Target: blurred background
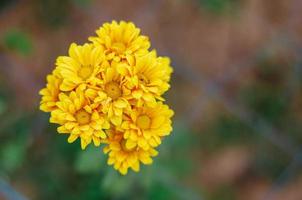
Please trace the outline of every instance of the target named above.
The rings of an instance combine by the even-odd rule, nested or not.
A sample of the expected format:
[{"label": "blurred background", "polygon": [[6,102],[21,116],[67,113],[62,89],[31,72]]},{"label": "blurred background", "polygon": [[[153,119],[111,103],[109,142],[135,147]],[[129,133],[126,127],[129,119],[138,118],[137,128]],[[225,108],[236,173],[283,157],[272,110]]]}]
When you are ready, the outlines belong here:
[{"label": "blurred background", "polygon": [[[0,0],[0,200],[59,199],[78,200],[82,199],[153,200],[196,200],[200,199],[213,200],[302,200],[302,194],[302,130],[302,0],[296,0],[107,0]],[[38,92],[45,84],[45,76],[52,71],[57,55],[66,55],[70,42],[81,44],[102,24],[113,19],[132,21],[151,39],[152,48],[157,48],[159,55],[171,56],[174,71],[171,88],[166,95],[168,104],[175,110],[173,134],[165,139],[159,150],[160,154],[154,160],[154,165],[142,168],[139,174],[131,172],[126,176],[121,176],[106,164],[106,158],[98,148],[90,148],[82,152],[78,143],[68,144],[65,137],[56,134],[56,126],[48,123],[48,114],[40,112],[38,108],[40,99]]]}]

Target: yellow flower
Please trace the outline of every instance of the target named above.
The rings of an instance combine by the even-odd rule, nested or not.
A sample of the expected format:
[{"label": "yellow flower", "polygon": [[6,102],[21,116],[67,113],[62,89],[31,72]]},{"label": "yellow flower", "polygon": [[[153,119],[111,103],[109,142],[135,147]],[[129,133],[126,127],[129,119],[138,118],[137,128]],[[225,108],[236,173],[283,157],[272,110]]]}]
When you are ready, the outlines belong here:
[{"label": "yellow flower", "polygon": [[125,144],[128,149],[131,149],[135,147],[139,147],[145,150],[147,150],[153,147],[158,147],[161,143],[161,138],[165,136],[169,135],[172,130],[171,122],[171,118],[174,114],[172,110],[169,109],[169,107],[161,102],[158,102],[155,107],[151,108],[152,107],[142,107],[134,108],[127,114],[129,115],[124,115],[124,118],[121,127],[119,130],[124,133],[124,139],[126,140],[126,144]]},{"label": "yellow flower", "polygon": [[102,105],[102,109],[103,113],[106,113],[108,118],[113,124],[117,126],[121,124],[122,120],[122,115],[125,109],[130,109],[130,105],[128,101],[125,97],[130,94],[130,90],[123,86],[123,77],[119,74],[118,74],[116,70],[116,66],[112,63],[112,67],[108,67],[105,71],[101,73],[101,77],[102,83],[99,85],[100,89],[97,93],[97,97],[94,100],[95,103],[99,103]]},{"label": "yellow flower", "polygon": [[101,46],[103,49],[108,60],[112,60],[115,62],[126,61],[130,64],[134,63],[133,62],[133,56],[136,54],[142,55],[147,53],[150,46],[149,38],[140,34],[140,29],[136,27],[133,23],[129,22],[121,21],[118,24],[116,21],[112,21],[112,23],[106,23],[96,31],[97,37],[89,37],[89,41],[93,42],[94,46]]},{"label": "yellow flower", "polygon": [[125,146],[125,141],[123,138],[123,134],[122,132],[112,131],[108,131],[108,137],[105,141],[108,145],[103,149],[105,153],[109,155],[108,162],[107,160],[108,165],[113,165],[114,168],[124,175],[127,174],[129,168],[130,168],[136,172],[140,171],[140,162],[146,165],[149,165],[153,163],[152,157],[156,156],[158,153],[155,149],[151,148],[147,150],[143,150],[142,148],[136,147],[129,149]]},{"label": "yellow flower", "polygon": [[136,56],[136,65],[133,67],[128,67],[124,65],[120,65],[119,72],[125,76],[127,80],[125,84],[131,91],[132,97],[137,100],[137,106],[141,106],[146,102],[147,106],[154,107],[157,99],[163,101],[164,99],[160,96],[170,88],[169,82],[172,71],[172,67],[170,66],[170,62],[169,58],[159,57],[156,56],[156,52],[153,51],[143,56]]},{"label": "yellow flower", "polygon": [[79,85],[84,83],[87,84],[94,85],[100,81],[96,77],[98,73],[100,73],[106,64],[107,63],[102,61],[104,61],[104,55],[102,49],[89,44],[86,44],[82,46],[72,43],[69,49],[69,56],[61,56],[57,58],[56,64],[58,73],[62,76],[63,80],[62,84],[60,86],[60,90],[65,91],[71,91]]},{"label": "yellow flower", "polygon": [[92,142],[96,147],[105,142],[104,153],[108,155],[108,164],[111,165],[123,175],[127,174],[129,169],[139,171],[141,163],[148,165],[153,162],[152,158],[159,153],[154,149],[161,144],[163,138],[172,132],[172,123],[171,119],[174,113],[164,102],[163,94],[170,88],[169,82],[173,71],[168,57],[159,57],[155,50],[149,51],[150,45],[149,38],[140,34],[140,30],[132,22],[114,21],[110,23],[106,23],[96,31],[96,36],[87,38],[91,42],[80,45],[71,43],[67,56],[59,56],[56,61],[56,66],[52,73],[47,76],[47,85],[40,92],[41,98],[40,109],[45,112],[50,112],[50,122],[59,125],[57,129],[58,133],[67,134],[69,144],[79,139],[83,150]]},{"label": "yellow flower", "polygon": [[73,91],[68,95],[64,93],[60,93],[58,102],[56,103],[57,109],[51,112],[50,123],[56,123],[60,125],[57,130],[60,133],[64,133],[69,134],[68,141],[70,143],[74,142],[77,138],[81,138],[81,145],[82,149],[85,149],[87,145],[94,141],[95,146],[99,146],[102,139],[106,138],[106,135],[103,129],[109,129],[109,124],[103,115],[98,111],[98,107],[96,104],[90,103],[84,95],[83,90],[85,89],[85,85],[81,85],[74,91]]},{"label": "yellow flower", "polygon": [[42,96],[40,104],[40,109],[45,112],[50,112],[57,108],[56,105],[57,100],[58,102],[58,96],[60,92],[59,88],[62,81],[62,80],[54,70],[53,74],[47,76],[47,81],[46,88],[41,89],[39,93]]}]

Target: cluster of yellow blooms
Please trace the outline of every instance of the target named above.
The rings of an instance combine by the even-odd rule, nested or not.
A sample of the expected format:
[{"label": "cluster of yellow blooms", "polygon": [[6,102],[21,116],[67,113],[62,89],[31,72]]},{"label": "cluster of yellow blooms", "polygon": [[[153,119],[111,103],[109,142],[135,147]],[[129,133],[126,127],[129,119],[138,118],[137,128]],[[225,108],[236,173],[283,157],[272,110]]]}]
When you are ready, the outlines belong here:
[{"label": "cluster of yellow blooms", "polygon": [[96,31],[97,36],[88,38],[89,42],[82,45],[72,44],[69,48],[68,56],[59,56],[56,61],[56,66],[52,73],[47,76],[47,86],[39,92],[42,97],[39,108],[43,111],[51,113],[50,122],[58,124],[57,132],[68,135],[68,142],[72,143],[79,138],[81,142],[81,148],[85,149],[87,145],[92,143],[96,146],[105,143],[104,152],[109,155],[108,163],[122,174],[126,174],[129,168],[139,172],[140,164],[152,164],[152,159],[158,152],[154,149],[159,146],[163,137],[169,135],[172,130],[171,119],[173,112],[168,106],[163,103],[164,99],[162,95],[170,88],[169,82],[172,71],[169,58],[156,56],[156,50],[149,51],[150,43],[148,37],[140,35],[140,30],[132,23],[114,21],[110,23],[106,23]]}]

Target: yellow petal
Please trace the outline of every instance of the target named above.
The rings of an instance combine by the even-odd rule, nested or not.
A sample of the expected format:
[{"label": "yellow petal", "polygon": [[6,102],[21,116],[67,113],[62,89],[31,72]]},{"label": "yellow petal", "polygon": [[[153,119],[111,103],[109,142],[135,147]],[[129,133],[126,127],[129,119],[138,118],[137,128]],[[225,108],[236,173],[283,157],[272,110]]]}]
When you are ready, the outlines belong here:
[{"label": "yellow petal", "polygon": [[137,145],[135,141],[131,140],[128,139],[126,142],[125,147],[126,145],[126,148],[130,150],[134,148],[135,146],[136,148],[136,144]]},{"label": "yellow petal", "polygon": [[105,139],[107,136],[105,132],[101,130],[99,131],[95,131],[94,135],[100,138]]},{"label": "yellow petal", "polygon": [[65,124],[65,128],[69,130],[75,127],[76,125],[76,123],[72,122],[68,122]]},{"label": "yellow petal", "polygon": [[122,175],[126,175],[128,171],[128,169],[126,168],[120,168],[119,171]]},{"label": "yellow petal", "polygon": [[125,64],[121,64],[117,65],[117,69],[116,67],[118,73],[120,73],[122,75],[126,75],[127,71],[127,65]]},{"label": "yellow petal", "polygon": [[115,159],[111,157],[109,157],[107,161],[108,166],[109,165],[113,165],[115,161]]},{"label": "yellow petal", "polygon": [[100,146],[100,139],[97,137],[93,137],[93,141],[95,146]]},{"label": "yellow petal", "polygon": [[81,137],[81,149],[83,150],[87,147],[88,143],[83,139]]},{"label": "yellow petal", "polygon": [[131,168],[136,172],[138,172],[140,169],[139,162],[137,161],[135,162],[131,165]]},{"label": "yellow petal", "polygon": [[120,99],[119,99],[114,102],[114,106],[118,108],[123,108],[127,107],[127,102]]},{"label": "yellow petal", "polygon": [[133,97],[137,99],[141,98],[143,94],[144,93],[140,90],[136,90],[132,92]]},{"label": "yellow petal", "polygon": [[152,160],[149,155],[142,155],[140,154],[139,158],[141,162],[145,164],[145,165],[152,164]]},{"label": "yellow petal", "polygon": [[151,128],[158,128],[164,123],[165,119],[165,117],[163,116],[159,116],[157,117],[152,119],[151,126]]},{"label": "yellow petal", "polygon": [[68,143],[73,143],[78,137],[78,135],[75,135],[71,134],[68,138]]},{"label": "yellow petal", "polygon": [[122,117],[118,116],[113,116],[112,118],[111,116],[111,121],[115,126],[119,126],[120,125],[122,121]]},{"label": "yellow petal", "polygon": [[150,147],[149,146],[145,139],[143,138],[139,138],[138,141],[138,146],[144,149],[145,150],[146,150]]},{"label": "yellow petal", "polygon": [[70,131],[71,130],[67,130],[65,126],[61,126],[57,128],[58,133],[69,133]]}]

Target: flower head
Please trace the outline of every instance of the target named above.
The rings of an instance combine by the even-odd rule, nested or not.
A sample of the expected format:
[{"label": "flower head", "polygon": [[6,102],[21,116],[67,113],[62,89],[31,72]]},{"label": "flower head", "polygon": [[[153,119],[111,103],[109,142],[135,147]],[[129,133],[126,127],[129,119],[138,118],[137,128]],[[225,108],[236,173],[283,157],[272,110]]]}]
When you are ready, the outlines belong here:
[{"label": "flower head", "polygon": [[54,71],[53,73],[47,76],[47,81],[46,88],[44,88],[38,93],[42,96],[40,104],[40,109],[45,112],[50,112],[56,109],[57,108],[56,103],[58,100],[58,96],[60,92],[59,88],[62,81],[62,78]]},{"label": "flower head", "polygon": [[137,147],[130,148],[130,149],[125,146],[125,140],[123,137],[123,133],[121,132],[116,131],[112,130],[113,131],[108,131],[108,139],[105,140],[105,143],[107,143],[107,145],[104,149],[104,153],[109,154],[108,162],[107,160],[108,165],[113,165],[114,168],[124,175],[127,174],[129,168],[130,168],[135,171],[138,172],[140,168],[140,163],[142,163],[146,165],[148,165],[152,164],[152,157],[156,156],[158,153],[155,149],[151,148],[147,150]]},{"label": "flower head", "polygon": [[89,41],[93,42],[94,45],[102,47],[106,56],[107,60],[112,60],[116,62],[119,62],[123,60],[127,61],[129,64],[133,63],[134,58],[132,57],[136,54],[146,54],[150,45],[149,38],[140,34],[140,29],[136,27],[133,23],[129,22],[129,23],[122,21],[118,23],[116,21],[112,21],[112,23],[106,23],[96,31],[97,37],[89,37]]},{"label": "flower head", "polygon": [[81,145],[82,149],[86,149],[84,148],[93,141],[96,146],[100,146],[101,139],[105,139],[106,135],[103,129],[108,129],[110,126],[103,114],[98,111],[98,106],[88,101],[85,97],[83,91],[86,86],[82,85],[76,89],[78,90],[69,93],[69,95],[62,93],[59,95],[59,99],[56,104],[58,108],[51,112],[50,122],[55,123],[60,125],[57,129],[59,133],[64,133],[69,134],[68,141],[70,143],[74,142],[77,138],[81,138]]},{"label": "flower head", "polygon": [[89,44],[86,44],[82,46],[72,43],[69,49],[69,56],[61,56],[57,58],[56,64],[58,73],[62,76],[63,80],[62,84],[60,86],[61,91],[70,91],[74,89],[79,85],[83,83],[92,85],[96,85],[100,80],[95,76],[102,71],[104,66],[107,63],[103,62],[104,58],[103,51],[99,48]]},{"label": "flower head", "polygon": [[169,109],[167,105],[165,105],[160,102],[158,102],[155,107],[139,107],[131,110],[128,115],[124,115],[124,119],[122,124],[120,130],[124,132],[124,138],[126,141],[126,147],[130,149],[138,146],[139,147],[145,150],[155,147],[160,146],[162,137],[169,135],[172,129],[171,123],[171,118],[174,114],[172,110]]},{"label": "flower head", "polygon": [[100,104],[102,107],[102,112],[106,114],[110,122],[117,126],[121,124],[123,112],[130,109],[130,103],[126,97],[130,95],[131,91],[124,86],[124,77],[119,74],[116,69],[116,67],[113,63],[112,65],[104,70],[100,75],[101,84],[99,84],[97,90],[92,90],[91,88],[91,93],[95,94],[91,95],[94,102]]},{"label": "flower head", "polygon": [[160,96],[170,88],[169,82],[172,71],[172,67],[170,66],[170,62],[169,58],[157,57],[155,51],[151,51],[151,52],[145,55],[141,56],[136,56],[136,63],[133,68],[125,66],[123,67],[126,69],[122,70],[120,68],[121,73],[126,76],[126,83],[127,87],[131,90],[132,97],[136,100],[137,106],[141,106],[145,104],[153,108],[156,104],[156,100],[162,100],[164,99]]}]

